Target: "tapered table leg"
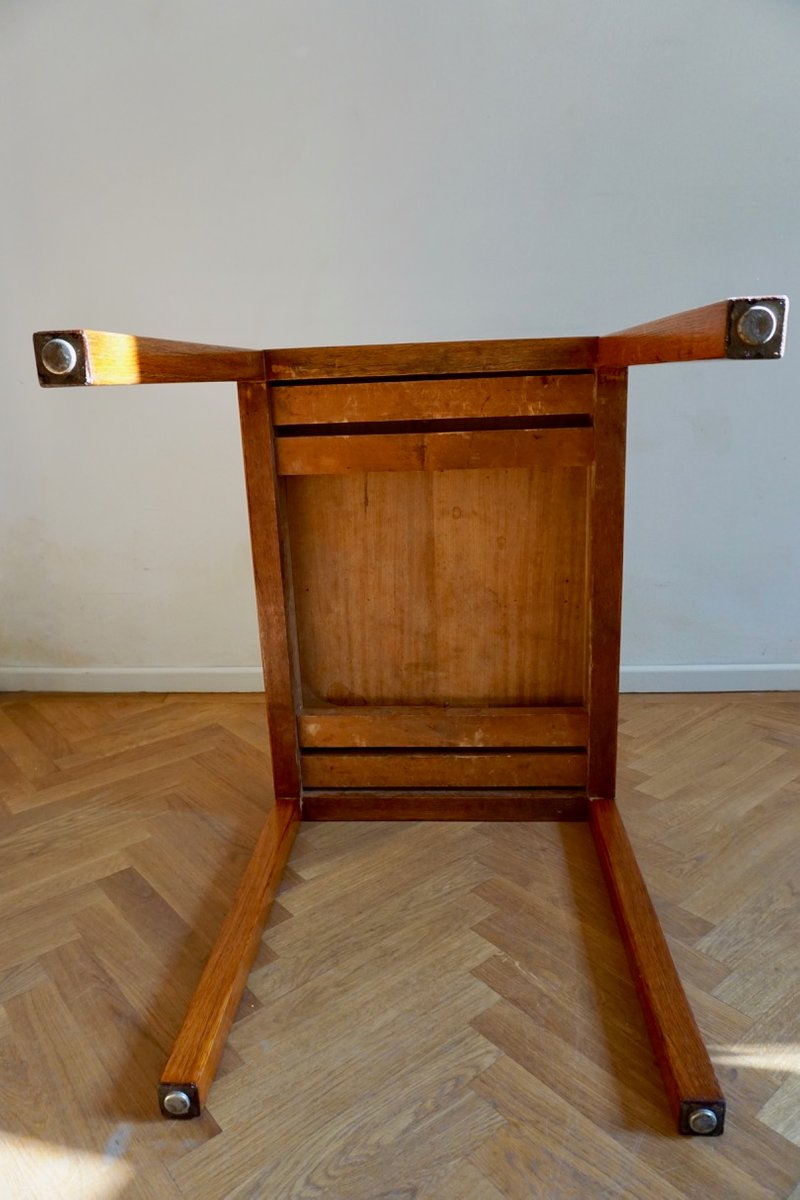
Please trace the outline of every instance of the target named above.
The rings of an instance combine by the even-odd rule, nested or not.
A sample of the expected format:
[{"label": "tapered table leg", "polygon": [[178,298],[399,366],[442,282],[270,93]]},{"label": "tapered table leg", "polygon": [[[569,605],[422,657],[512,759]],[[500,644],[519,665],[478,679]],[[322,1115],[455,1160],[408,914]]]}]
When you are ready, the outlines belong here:
[{"label": "tapered table leg", "polygon": [[609,799],[595,799],[589,803],[589,818],[597,850],[641,1004],[679,1132],[690,1135],[717,1136],[724,1130],[725,1099],[675,967],[664,935],[615,802]]},{"label": "tapered table leg", "polygon": [[279,799],[270,812],[189,1006],[158,1086],[160,1109],[166,1116],[184,1118],[199,1117],[212,1082],[300,821],[300,804],[295,799]]}]

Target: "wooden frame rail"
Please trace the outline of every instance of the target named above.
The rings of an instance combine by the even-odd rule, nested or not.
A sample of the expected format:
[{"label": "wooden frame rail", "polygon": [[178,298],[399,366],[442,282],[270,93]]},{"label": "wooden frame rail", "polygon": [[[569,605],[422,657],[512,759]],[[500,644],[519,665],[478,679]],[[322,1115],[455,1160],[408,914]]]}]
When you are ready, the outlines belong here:
[{"label": "wooden frame rail", "polygon": [[[615,803],[627,370],[637,364],[723,358],[778,359],[784,351],[787,299],[769,296],[730,299],[604,336],[275,350],[239,349],[84,330],[48,331],[33,335],[38,375],[45,387],[173,382],[237,382],[275,800],[176,1038],[158,1088],[162,1113],[180,1119],[199,1115],[207,1096],[299,823],[303,820],[588,820],[678,1130],[693,1136],[718,1136],[724,1128],[725,1102]],[[330,596],[335,579],[296,533],[326,499],[343,510],[356,546],[382,528],[373,506],[387,496],[395,533],[380,552],[401,555],[401,565],[382,585],[397,598],[412,571],[432,613],[450,624],[440,640],[414,611],[402,635],[409,647],[387,681],[363,668],[357,684],[339,680],[348,665],[337,645],[356,619],[346,588]],[[470,648],[468,627],[454,668],[448,657],[458,587],[442,577],[472,547],[473,625],[506,605],[507,664],[492,675]],[[546,513],[560,523],[556,537],[543,539],[534,575],[525,574],[528,548],[509,561],[503,503],[517,504],[516,534],[547,529]],[[296,579],[345,614],[336,629],[336,670],[326,675],[326,642]],[[377,656],[400,618],[372,605]],[[517,591],[492,586],[487,575],[510,562]],[[391,506],[406,488],[406,526]],[[576,539],[577,552],[566,559],[557,548],[565,538]],[[532,605],[523,591],[535,577],[541,590]],[[552,611],[549,623],[529,617],[536,605]],[[466,540],[458,531],[462,515],[472,522]],[[464,662],[480,677],[465,683]]]}]

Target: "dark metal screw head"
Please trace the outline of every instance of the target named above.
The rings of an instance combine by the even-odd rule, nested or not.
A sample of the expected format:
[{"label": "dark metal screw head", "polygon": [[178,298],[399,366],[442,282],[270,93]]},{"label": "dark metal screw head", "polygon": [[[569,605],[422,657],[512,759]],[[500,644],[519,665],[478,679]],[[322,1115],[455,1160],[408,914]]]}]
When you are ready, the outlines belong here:
[{"label": "dark metal screw head", "polygon": [[162,1102],[165,1110],[172,1115],[179,1116],[185,1115],[191,1107],[191,1101],[189,1096],[185,1092],[178,1090],[169,1092],[165,1095]]},{"label": "dark metal screw head", "polygon": [[740,339],[748,345],[755,346],[765,345],[773,338],[777,330],[778,320],[776,313],[770,307],[756,304],[747,309],[740,317],[737,324],[737,331]]},{"label": "dark metal screw head", "polygon": [[75,367],[77,362],[77,351],[71,343],[61,338],[53,338],[42,347],[41,354],[41,359],[45,368],[50,374],[59,375],[69,374]]},{"label": "dark metal screw head", "polygon": [[688,1118],[688,1124],[693,1133],[709,1135],[717,1128],[718,1120],[716,1113],[711,1108],[698,1108],[691,1113]]}]

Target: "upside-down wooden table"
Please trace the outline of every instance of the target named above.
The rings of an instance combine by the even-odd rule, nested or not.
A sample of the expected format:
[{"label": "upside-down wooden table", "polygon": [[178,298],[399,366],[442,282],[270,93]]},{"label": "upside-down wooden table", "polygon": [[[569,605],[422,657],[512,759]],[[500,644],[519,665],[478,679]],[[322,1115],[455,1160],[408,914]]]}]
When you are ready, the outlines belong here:
[{"label": "upside-down wooden table", "polygon": [[724,1127],[725,1100],[682,987],[615,803],[627,367],[638,364],[717,358],[779,358],[783,348],[787,300],[766,297],[732,299],[603,337],[276,350],[235,349],[80,330],[34,334],[39,379],[44,386],[216,381],[237,381],[275,801],[194,995],[159,1084],[161,1111],[173,1117],[196,1117],[205,1101],[300,820],[588,820],[672,1108],[681,1133],[716,1137]]}]

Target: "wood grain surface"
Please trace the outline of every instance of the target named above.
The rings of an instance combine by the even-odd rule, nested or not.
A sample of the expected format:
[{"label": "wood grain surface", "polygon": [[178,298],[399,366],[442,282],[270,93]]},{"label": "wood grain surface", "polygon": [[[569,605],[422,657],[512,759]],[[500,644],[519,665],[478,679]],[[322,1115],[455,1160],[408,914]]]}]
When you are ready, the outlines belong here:
[{"label": "wood grain surface", "polygon": [[255,588],[274,788],[276,796],[300,799],[300,782],[296,717],[301,704],[297,639],[290,549],[286,522],[284,496],[275,468],[275,446],[269,411],[267,386],[263,382],[239,384],[239,409]]},{"label": "wood grain surface", "polygon": [[497,750],[474,753],[459,751],[385,753],[377,751],[367,753],[314,751],[301,753],[301,772],[304,787],[312,788],[493,787],[575,787],[585,785],[587,761],[585,754],[557,750],[542,752],[505,752]]},{"label": "wood grain surface", "polygon": [[672,315],[601,337],[598,342],[597,366],[621,366],[705,359],[725,358],[728,316],[731,300],[723,300],[706,306]]},{"label": "wood grain surface", "polygon": [[375,473],[287,478],[287,503],[305,706],[319,708],[319,702],[341,705],[582,706],[585,694],[587,471],[580,467],[528,470]]},{"label": "wood grain surface", "polygon": [[589,757],[588,792],[590,797],[612,797],[616,795],[616,768],[621,620],[627,399],[627,370],[609,369],[597,372],[595,428],[597,443],[597,458],[591,474],[589,506],[589,590],[587,683],[589,719]]},{"label": "wood grain surface", "polygon": [[654,1049],[662,1074],[675,1121],[681,1133],[689,1133],[687,1108],[707,1107],[717,1113],[719,1124],[714,1134],[721,1134],[724,1125],[725,1099],[679,977],[616,804],[611,799],[597,799],[589,802],[589,819],[595,843]]},{"label": "wood grain surface", "polygon": [[270,811],[209,958],[204,968],[161,1077],[161,1094],[174,1087],[189,1092],[196,1104],[196,1110],[186,1115],[198,1116],[208,1095],[276,893],[300,822],[299,801],[278,798]]},{"label": "wood grain surface", "polygon": [[587,712],[581,708],[478,708],[430,706],[358,707],[305,708],[299,716],[299,738],[301,746],[308,748],[459,747],[504,747],[585,746],[587,730]]},{"label": "wood grain surface", "polygon": [[451,787],[428,790],[404,787],[399,789],[305,789],[303,796],[303,819],[314,821],[386,821],[529,821],[587,820],[587,802],[583,790],[536,788],[509,788],[501,787],[460,789]]},{"label": "wood grain surface", "polygon": [[[265,374],[264,351],[179,341],[174,341],[92,330],[66,330],[67,339],[82,343],[84,350],[84,369],[73,377],[48,377],[48,372],[40,366],[40,379],[53,385],[119,385],[161,383],[232,381],[264,379]],[[33,336],[38,358],[42,345],[49,339],[63,336],[64,330]]]},{"label": "wood grain surface", "polygon": [[447,342],[285,349],[272,349],[266,352],[269,380],[298,380],[350,378],[373,378],[417,375],[505,373],[511,371],[534,372],[594,369],[598,340],[593,337],[577,337]]},{"label": "wood grain surface", "polygon": [[418,433],[368,433],[353,435],[278,437],[276,447],[277,470],[280,475],[288,476],[356,474],[386,472],[469,470],[481,468],[590,467],[594,454],[594,437],[591,428],[574,429],[479,430]]},{"label": "wood grain surface", "polygon": [[573,373],[450,379],[445,377],[422,380],[397,380],[390,383],[370,382],[276,386],[272,389],[275,425],[288,425],[470,418],[493,418],[556,415],[589,414],[593,411],[594,396],[593,373]]}]

